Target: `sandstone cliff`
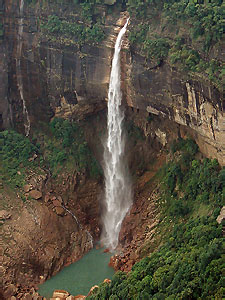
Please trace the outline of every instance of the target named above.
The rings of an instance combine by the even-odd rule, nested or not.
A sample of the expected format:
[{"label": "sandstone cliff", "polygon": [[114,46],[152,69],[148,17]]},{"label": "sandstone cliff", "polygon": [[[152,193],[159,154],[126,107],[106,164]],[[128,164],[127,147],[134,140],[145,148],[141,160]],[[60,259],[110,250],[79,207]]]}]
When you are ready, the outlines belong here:
[{"label": "sandstone cliff", "polygon": [[[4,25],[4,35],[1,42],[1,75],[3,84],[1,86],[1,127],[5,128],[12,125],[22,131],[24,130],[24,116],[21,97],[18,87],[19,81],[18,76],[22,77],[21,81],[26,105],[32,128],[36,127],[38,121],[48,121],[54,114],[68,118],[82,119],[84,115],[94,114],[103,109],[107,98],[107,90],[114,43],[119,27],[127,13],[120,14],[120,7],[113,6],[113,13],[109,13],[107,5],[99,6],[99,13],[102,18],[101,28],[106,36],[102,42],[78,44],[75,36],[70,39],[62,37],[56,39],[45,32],[41,26],[42,22],[47,22],[48,15],[56,15],[63,19],[79,22],[80,13],[75,6],[69,2],[63,5],[59,4],[44,3],[37,1],[35,5],[26,2],[22,10],[17,2],[7,0],[1,2],[2,17]],[[146,118],[153,113],[158,119],[159,126],[154,136],[163,139],[164,147],[168,140],[169,132],[160,130],[160,124],[169,120],[181,125],[181,135],[185,131],[195,139],[206,156],[217,158],[222,165],[224,165],[224,145],[225,135],[222,94],[207,78],[195,75],[191,77],[171,66],[168,62],[164,61],[160,64],[155,64],[141,55],[137,49],[130,49],[128,39],[124,43],[122,75],[124,96],[127,105],[137,110],[146,112]],[[20,60],[21,71],[18,75],[16,67],[16,60]],[[130,30],[132,30],[132,22],[136,20],[130,19]],[[18,32],[22,32],[22,37],[18,38]],[[222,48],[222,47],[213,53],[219,53]],[[22,50],[17,52],[19,46]],[[19,30],[22,25],[24,30]]]}]

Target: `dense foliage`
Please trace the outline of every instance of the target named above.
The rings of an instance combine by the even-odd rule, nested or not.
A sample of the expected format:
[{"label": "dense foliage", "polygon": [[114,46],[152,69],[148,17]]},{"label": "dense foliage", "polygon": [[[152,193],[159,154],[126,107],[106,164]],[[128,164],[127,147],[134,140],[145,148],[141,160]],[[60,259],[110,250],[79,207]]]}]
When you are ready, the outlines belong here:
[{"label": "dense foliage", "polygon": [[[132,21],[130,28],[129,38],[132,47],[138,47],[146,57],[161,64],[163,59],[168,59],[169,63],[184,71],[203,73],[220,88],[222,87],[222,80],[225,72],[224,67],[221,61],[217,59],[211,59],[210,52],[214,45],[219,43],[223,37],[224,30],[222,1],[200,1],[188,0],[166,1],[156,1],[128,0],[127,5],[129,11],[131,15],[138,19],[138,21]],[[159,35],[154,35],[156,31]]]},{"label": "dense foliage", "polygon": [[181,140],[172,146],[172,150],[175,154],[180,153],[180,155],[167,164],[162,171],[163,177],[163,188],[164,194],[163,199],[166,200],[164,207],[168,215],[173,216],[183,216],[195,210],[200,204],[209,205],[211,209],[214,209],[221,206],[224,200],[225,188],[225,180],[224,175],[225,169],[221,169],[217,161],[217,160],[204,159],[201,161],[194,159],[198,149],[196,144],[191,140]]},{"label": "dense foliage", "polygon": [[76,123],[65,120],[59,118],[55,118],[50,124],[50,128],[53,136],[49,140],[49,137],[46,138],[45,151],[45,158],[49,165],[53,173],[56,174],[62,169],[65,163],[68,163],[74,167],[75,166],[77,170],[87,170],[92,177],[98,176],[97,177],[101,174],[101,169],[98,163],[89,148],[85,139],[83,131],[80,126]]},{"label": "dense foliage", "polygon": [[[225,291],[224,286],[223,272],[224,268],[222,225],[217,224],[216,219],[225,196],[225,169],[221,169],[216,160],[210,160],[206,159],[202,161],[197,160],[195,156],[198,150],[197,146],[191,139],[181,140],[172,145],[171,161],[159,173],[161,185],[161,198],[159,202],[167,230],[163,245],[154,253],[134,265],[131,272],[127,274],[120,272],[115,274],[110,284],[103,283],[88,299],[138,299],[143,300],[153,299],[157,300],[192,299],[221,299]],[[202,211],[204,206],[207,211]]]},{"label": "dense foliage", "polygon": [[[14,131],[4,131],[0,133],[0,169],[1,179],[9,183],[14,187],[22,187],[25,182],[25,178],[30,169],[36,170],[38,166],[48,168],[55,177],[65,166],[88,172],[91,177],[98,177],[102,173],[101,168],[88,146],[81,128],[76,123],[61,119],[55,118],[50,124],[50,132],[42,137],[40,138],[45,140],[43,143],[37,143],[35,137],[33,141]],[[32,159],[33,155],[37,155],[38,159]]]},{"label": "dense foliage", "polygon": [[26,168],[34,166],[35,162],[28,160],[34,155],[32,154],[38,153],[37,147],[29,141],[29,139],[18,133],[14,131],[10,131],[6,130],[7,131],[0,132],[0,167],[1,179],[9,183],[14,186],[20,187],[23,185]]},{"label": "dense foliage", "polygon": [[143,259],[134,265],[131,272],[127,275],[121,272],[115,274],[110,285],[102,284],[95,294],[87,299],[122,299],[147,299],[171,300],[178,299],[214,299],[212,296],[222,300],[224,282],[222,274],[225,265],[222,257],[223,251],[223,246],[221,236],[222,232],[221,227],[215,222],[215,216],[211,217],[207,217],[192,219],[185,223],[179,224],[175,226],[166,243],[156,252],[149,257]]},{"label": "dense foliage", "polygon": [[[57,36],[61,35],[65,38],[70,38],[74,39],[75,42],[80,45],[87,43],[89,43],[93,44],[101,41],[104,39],[105,35],[103,31],[101,26],[98,24],[94,24],[90,26],[86,26],[83,24],[79,24],[67,21],[68,20],[60,19],[58,16],[54,15],[50,15],[48,18],[47,22],[42,23],[41,28],[46,32],[51,35],[55,35],[55,39],[57,39]],[[53,40],[54,36],[50,38]]]}]

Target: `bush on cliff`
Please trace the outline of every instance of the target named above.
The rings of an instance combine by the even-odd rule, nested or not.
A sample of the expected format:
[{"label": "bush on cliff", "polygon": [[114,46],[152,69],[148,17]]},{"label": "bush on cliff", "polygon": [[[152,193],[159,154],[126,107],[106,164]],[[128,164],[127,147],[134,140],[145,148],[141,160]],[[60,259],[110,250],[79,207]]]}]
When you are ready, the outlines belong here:
[{"label": "bush on cliff", "polygon": [[0,164],[1,176],[3,180],[7,182],[11,185],[17,187],[23,186],[25,173],[27,168],[38,166],[36,161],[29,160],[33,155],[34,153],[38,153],[38,148],[33,144],[32,144],[28,138],[12,130],[7,130],[0,133]]},{"label": "bush on cliff", "polygon": [[46,163],[49,164],[50,168],[55,176],[67,163],[67,167],[72,166],[77,168],[77,170],[84,170],[88,171],[90,176],[98,178],[102,174],[101,168],[90,149],[85,139],[83,131],[81,127],[75,122],[58,118],[54,118],[50,124],[50,129],[53,137],[49,139],[49,136],[46,140],[46,145],[44,146]]}]

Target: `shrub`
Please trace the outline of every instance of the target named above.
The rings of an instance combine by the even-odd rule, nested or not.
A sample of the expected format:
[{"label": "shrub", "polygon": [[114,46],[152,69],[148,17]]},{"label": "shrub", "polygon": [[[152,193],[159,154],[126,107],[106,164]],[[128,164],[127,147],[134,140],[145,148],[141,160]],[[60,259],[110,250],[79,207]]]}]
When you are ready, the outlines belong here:
[{"label": "shrub", "polygon": [[14,186],[21,187],[23,184],[26,168],[31,167],[37,163],[29,161],[29,160],[33,155],[36,151],[38,154],[38,150],[36,146],[30,142],[28,138],[12,130],[7,130],[0,133],[0,152],[1,170],[4,175],[4,179],[9,183]]}]

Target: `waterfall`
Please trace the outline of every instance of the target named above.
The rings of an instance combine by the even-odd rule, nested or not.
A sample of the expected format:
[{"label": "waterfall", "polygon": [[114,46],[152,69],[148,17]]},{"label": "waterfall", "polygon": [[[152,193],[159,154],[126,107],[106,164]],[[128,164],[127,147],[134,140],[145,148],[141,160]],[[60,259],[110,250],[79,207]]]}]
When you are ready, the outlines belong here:
[{"label": "waterfall", "polygon": [[21,0],[20,2],[19,13],[20,13],[19,20],[18,39],[17,54],[16,65],[17,79],[18,87],[20,95],[21,101],[22,99],[23,111],[24,121],[25,135],[28,136],[30,131],[30,120],[24,96],[23,87],[22,77],[21,66],[22,45],[23,33],[23,26],[24,20],[23,16],[24,10],[24,0]]},{"label": "waterfall", "polygon": [[120,31],[116,41],[112,65],[108,95],[108,117],[107,124],[108,134],[106,142],[104,146],[104,165],[105,187],[105,210],[103,213],[103,224],[102,241],[104,245],[112,250],[116,248],[121,227],[122,222],[132,203],[132,197],[131,186],[125,162],[124,152],[125,142],[122,126],[124,117],[124,113],[121,109],[121,104],[122,96],[120,80],[120,54],[122,39],[126,31],[129,19]]}]

